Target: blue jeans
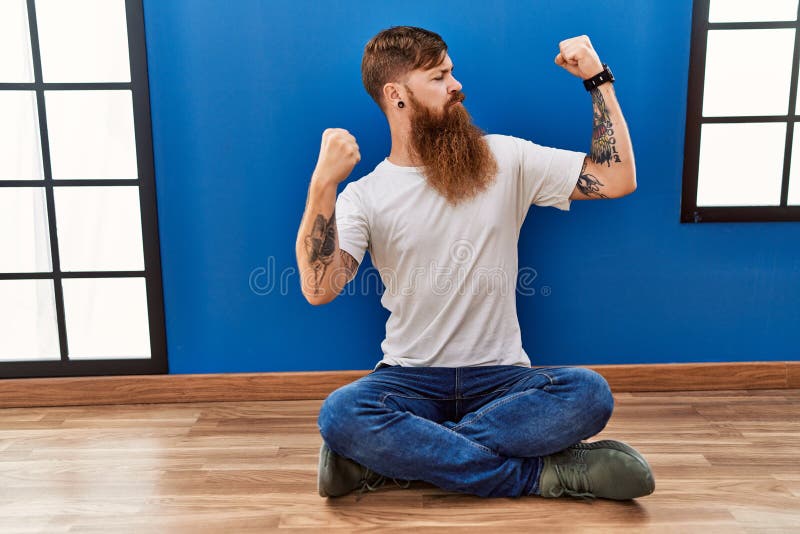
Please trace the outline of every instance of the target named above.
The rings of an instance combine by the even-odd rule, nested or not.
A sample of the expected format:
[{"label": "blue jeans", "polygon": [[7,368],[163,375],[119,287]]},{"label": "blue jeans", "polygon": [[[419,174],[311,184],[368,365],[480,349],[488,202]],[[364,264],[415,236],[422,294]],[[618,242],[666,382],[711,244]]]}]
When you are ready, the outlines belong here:
[{"label": "blue jeans", "polygon": [[323,403],[318,419],[320,434],[331,450],[387,477],[403,480],[422,480],[446,490],[488,497],[515,497],[540,493],[538,483],[543,464],[542,457],[562,450],[602,431],[611,415],[614,402],[609,386],[603,377],[594,371],[578,367],[525,368],[520,366],[497,365],[472,367],[410,367],[390,366],[376,369],[367,375],[332,392]]}]

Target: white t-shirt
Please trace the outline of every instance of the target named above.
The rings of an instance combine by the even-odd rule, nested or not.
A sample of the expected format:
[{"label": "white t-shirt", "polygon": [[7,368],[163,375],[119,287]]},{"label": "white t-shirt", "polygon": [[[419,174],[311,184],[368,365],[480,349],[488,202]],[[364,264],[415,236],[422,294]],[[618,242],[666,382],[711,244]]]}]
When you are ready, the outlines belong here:
[{"label": "white t-shirt", "polygon": [[[452,367],[494,365],[517,365],[531,367],[531,361],[522,346],[516,307],[519,232],[531,204],[569,210],[569,196],[577,183],[586,153],[541,146],[521,138],[492,134],[485,137],[498,163],[499,171],[495,182],[476,196],[453,207],[427,183],[419,168],[398,166],[385,159],[369,174],[348,184],[337,197],[335,213],[340,247],[361,263],[366,250],[370,252],[373,264],[385,287],[380,303],[391,312],[381,346],[384,362],[391,365]],[[378,280],[367,281],[366,287],[375,287]]]}]

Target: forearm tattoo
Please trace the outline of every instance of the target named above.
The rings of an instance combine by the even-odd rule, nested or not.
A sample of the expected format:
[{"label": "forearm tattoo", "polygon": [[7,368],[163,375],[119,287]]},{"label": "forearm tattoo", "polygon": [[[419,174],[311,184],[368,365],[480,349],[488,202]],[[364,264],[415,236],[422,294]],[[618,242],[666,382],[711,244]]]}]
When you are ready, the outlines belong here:
[{"label": "forearm tattoo", "polygon": [[609,197],[599,191],[603,184],[593,175],[586,172],[586,168],[588,163],[588,158],[584,158],[583,165],[579,175],[579,179],[576,185],[580,192],[588,197],[603,198],[607,198]]},{"label": "forearm tattoo", "polygon": [[330,218],[326,220],[324,216],[320,214],[315,219],[312,230],[310,235],[306,236],[304,241],[309,263],[312,267],[314,271],[314,294],[318,295],[323,292],[321,287],[324,276],[329,264],[332,262],[336,248],[336,236],[337,238],[336,226],[335,209]]},{"label": "forearm tattoo", "polygon": [[622,162],[615,147],[616,141],[614,134],[613,127],[604,99],[600,90],[596,88],[591,91],[591,95],[593,103],[593,132],[590,156],[593,162],[599,164],[605,163],[610,167],[612,162],[618,163]]}]

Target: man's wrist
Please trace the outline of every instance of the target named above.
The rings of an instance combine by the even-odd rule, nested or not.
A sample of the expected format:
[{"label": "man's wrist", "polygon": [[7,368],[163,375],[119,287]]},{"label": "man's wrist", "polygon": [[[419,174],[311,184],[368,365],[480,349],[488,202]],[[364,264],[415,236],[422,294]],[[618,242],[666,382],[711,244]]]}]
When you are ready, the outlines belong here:
[{"label": "man's wrist", "polygon": [[603,72],[605,64],[601,63],[595,67],[591,69],[592,74],[589,76],[581,79],[584,81],[588,80],[600,73]]},{"label": "man's wrist", "polygon": [[338,187],[338,182],[319,174],[313,173],[311,179],[310,188],[311,192],[317,194],[327,192],[331,190],[336,191]]},{"label": "man's wrist", "polygon": [[615,79],[610,69],[607,64],[603,63],[602,66],[602,70],[597,74],[584,80],[583,83],[587,91],[591,91],[609,82],[613,83]]}]

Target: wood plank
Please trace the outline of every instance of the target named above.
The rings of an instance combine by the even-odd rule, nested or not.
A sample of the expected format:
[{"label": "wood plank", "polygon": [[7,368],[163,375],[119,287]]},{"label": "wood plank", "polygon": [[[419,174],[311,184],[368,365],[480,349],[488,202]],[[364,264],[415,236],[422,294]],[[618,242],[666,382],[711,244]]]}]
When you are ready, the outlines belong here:
[{"label": "wood plank", "polygon": [[[7,379],[0,381],[0,408],[46,406],[116,405],[125,404],[199,402],[238,402],[272,400],[296,400],[323,399],[332,391],[365,375],[370,371],[331,371],[323,372],[232,373],[228,374],[167,375]],[[800,387],[800,362],[729,362],[721,363],[615,365],[586,366],[604,375],[615,392],[668,391],[749,390]]]},{"label": "wood plank", "polygon": [[786,362],[787,366],[787,387],[792,388],[800,388],[800,361],[789,361],[791,362]]},{"label": "wood plank", "polygon": [[197,402],[220,402],[323,399],[332,391],[365,375],[367,371],[336,371],[332,372],[249,373],[185,375],[155,375],[10,379],[0,380],[0,407],[108,405],[151,403]]},{"label": "wood plank", "polygon": [[639,391],[657,391],[726,390],[771,389],[789,387],[787,381],[787,362],[725,362],[715,363],[661,364],[588,366],[604,376],[614,391],[634,392]]}]

